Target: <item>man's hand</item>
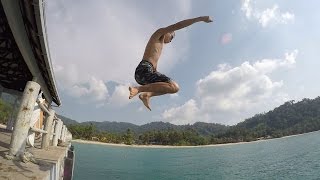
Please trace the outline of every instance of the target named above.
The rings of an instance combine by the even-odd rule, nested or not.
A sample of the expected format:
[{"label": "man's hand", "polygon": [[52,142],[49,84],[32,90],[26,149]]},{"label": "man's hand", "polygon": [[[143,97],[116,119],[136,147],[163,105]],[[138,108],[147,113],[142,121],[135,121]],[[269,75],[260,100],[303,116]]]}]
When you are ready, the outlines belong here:
[{"label": "man's hand", "polygon": [[202,16],[201,18],[203,22],[204,22],[208,23],[213,22],[213,21],[210,16]]}]

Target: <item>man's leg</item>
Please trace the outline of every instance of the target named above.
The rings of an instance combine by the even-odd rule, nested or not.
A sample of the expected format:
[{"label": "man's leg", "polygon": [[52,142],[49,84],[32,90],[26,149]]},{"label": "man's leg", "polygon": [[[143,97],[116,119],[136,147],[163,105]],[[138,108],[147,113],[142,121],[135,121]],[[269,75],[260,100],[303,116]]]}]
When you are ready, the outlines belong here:
[{"label": "man's leg", "polygon": [[[158,82],[145,85],[136,87],[129,87],[130,94],[129,99],[133,98],[133,97],[139,93],[143,93],[139,95],[139,97],[147,108],[150,110],[152,110],[150,108],[149,101],[151,97],[155,96],[159,96],[165,94],[171,93],[175,93],[179,91],[179,87],[177,83],[173,81],[169,81],[171,82]],[[144,93],[141,92],[146,92]]]},{"label": "man's leg", "polygon": [[144,92],[140,94],[139,97],[140,99],[147,108],[151,111],[150,104],[150,98],[154,96],[159,96],[164,94],[168,94],[167,93],[163,93],[149,92]]},{"label": "man's leg", "polygon": [[177,83],[173,81],[169,81],[171,82],[158,82],[145,85],[141,86],[133,87],[129,87],[130,94],[129,99],[133,98],[136,95],[142,92],[152,92],[156,94],[151,94],[152,96],[161,95],[169,93],[175,93],[179,91],[179,87]]}]

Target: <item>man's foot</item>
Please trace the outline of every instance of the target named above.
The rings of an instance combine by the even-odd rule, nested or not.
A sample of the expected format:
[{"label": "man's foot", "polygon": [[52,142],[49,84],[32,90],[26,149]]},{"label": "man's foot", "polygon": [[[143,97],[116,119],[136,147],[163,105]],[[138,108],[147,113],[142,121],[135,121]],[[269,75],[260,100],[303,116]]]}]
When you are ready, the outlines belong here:
[{"label": "man's foot", "polygon": [[129,99],[131,99],[138,94],[138,89],[134,87],[129,87],[130,95],[129,94]]},{"label": "man's foot", "polygon": [[148,93],[143,93],[139,95],[139,97],[143,103],[146,107],[147,108],[151,111],[151,109],[149,103],[150,97],[146,94]]}]

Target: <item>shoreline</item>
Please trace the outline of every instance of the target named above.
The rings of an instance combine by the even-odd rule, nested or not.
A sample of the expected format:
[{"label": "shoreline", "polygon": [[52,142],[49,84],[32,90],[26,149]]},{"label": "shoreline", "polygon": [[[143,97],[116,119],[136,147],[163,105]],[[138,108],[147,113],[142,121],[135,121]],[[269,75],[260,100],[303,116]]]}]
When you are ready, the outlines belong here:
[{"label": "shoreline", "polygon": [[209,147],[224,146],[240,144],[253,143],[251,142],[240,142],[234,143],[216,144],[205,145],[191,146],[182,146],[164,145],[135,145],[137,144],[131,145],[121,144],[111,143],[107,143],[95,141],[86,140],[76,139],[71,141],[72,142],[87,144],[91,144],[102,145],[118,147],[124,147],[141,148],[192,148]]},{"label": "shoreline", "polygon": [[108,143],[101,142],[97,141],[83,140],[79,139],[75,139],[70,142],[73,142],[87,144],[93,144],[110,146],[117,147],[122,147],[141,148],[192,148],[211,147],[215,147],[224,146],[235,145],[251,143],[256,143],[265,141],[269,140],[273,140],[277,139],[288,138],[303,135],[311,133],[320,132],[318,131],[314,131],[312,132],[305,133],[301,134],[298,134],[276,138],[265,139],[247,142],[228,143],[220,144],[199,145],[197,146],[180,146],[162,145],[128,145],[124,144]]}]

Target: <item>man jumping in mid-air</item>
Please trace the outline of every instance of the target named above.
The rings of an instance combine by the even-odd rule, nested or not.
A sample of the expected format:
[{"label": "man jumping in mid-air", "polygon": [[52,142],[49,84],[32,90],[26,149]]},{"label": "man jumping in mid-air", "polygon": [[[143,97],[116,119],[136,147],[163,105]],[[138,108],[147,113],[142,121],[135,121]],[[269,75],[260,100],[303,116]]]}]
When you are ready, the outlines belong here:
[{"label": "man jumping in mid-air", "polygon": [[140,62],[135,71],[135,80],[142,86],[133,87],[129,87],[130,94],[129,99],[140,93],[139,97],[147,108],[151,111],[149,103],[151,97],[171,93],[175,93],[179,91],[179,87],[178,84],[165,75],[158,72],[157,69],[157,64],[162,51],[163,45],[167,43],[170,43],[175,36],[175,31],[186,27],[198,22],[202,21],[208,23],[212,22],[212,19],[208,16],[203,16],[195,18],[184,20],[170,26],[159,29],[153,33],[148,42],[143,56],[143,60]]}]

